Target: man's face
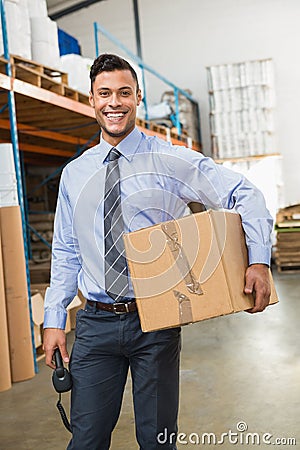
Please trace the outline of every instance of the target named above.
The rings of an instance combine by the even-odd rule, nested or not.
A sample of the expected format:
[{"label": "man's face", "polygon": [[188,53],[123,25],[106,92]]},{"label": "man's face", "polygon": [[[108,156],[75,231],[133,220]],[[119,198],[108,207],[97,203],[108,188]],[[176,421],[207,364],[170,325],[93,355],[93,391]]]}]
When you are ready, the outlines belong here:
[{"label": "man's face", "polygon": [[102,135],[104,139],[112,145],[115,146],[129,134],[135,128],[136,114],[136,109],[141,101],[141,92],[137,90],[136,82],[129,70],[117,70],[110,72],[103,72],[97,75],[93,85],[93,94],[91,91],[89,100],[91,105],[95,110],[96,119],[102,130]]}]

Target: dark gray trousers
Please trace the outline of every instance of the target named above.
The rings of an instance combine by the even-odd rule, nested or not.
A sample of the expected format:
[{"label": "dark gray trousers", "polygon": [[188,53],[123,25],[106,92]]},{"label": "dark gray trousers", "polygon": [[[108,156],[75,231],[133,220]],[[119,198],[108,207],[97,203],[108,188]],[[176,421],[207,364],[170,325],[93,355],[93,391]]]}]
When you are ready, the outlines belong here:
[{"label": "dark gray trousers", "polygon": [[[67,450],[106,450],[110,448],[111,434],[117,422],[120,412],[123,394],[129,367],[131,372],[136,431],[136,437],[141,450],[176,449],[177,420],[179,396],[179,365],[181,341],[180,336],[180,328],[142,333],[137,312],[119,315],[99,310],[92,306],[86,305],[86,309],[78,312],[77,317],[76,336],[71,356],[70,369],[73,380],[71,399],[71,423],[73,434]],[[168,439],[159,442],[156,437],[167,430]]]}]

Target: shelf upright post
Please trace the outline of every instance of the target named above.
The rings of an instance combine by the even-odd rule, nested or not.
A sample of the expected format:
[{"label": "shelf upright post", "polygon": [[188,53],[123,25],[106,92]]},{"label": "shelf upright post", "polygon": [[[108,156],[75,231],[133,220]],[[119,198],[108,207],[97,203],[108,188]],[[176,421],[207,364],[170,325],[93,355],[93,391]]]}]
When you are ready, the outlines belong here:
[{"label": "shelf upright post", "polygon": [[148,124],[149,119],[148,106],[147,98],[146,85],[145,71],[143,66],[140,63],[139,67],[141,68],[142,74],[143,93],[143,100],[145,111],[145,119],[147,128],[149,128],[149,122]]},{"label": "shelf upright post", "polygon": [[94,22],[94,33],[95,45],[96,59],[99,55],[99,51],[98,34],[98,27],[96,22]]},{"label": "shelf upright post", "polygon": [[174,91],[175,102],[176,120],[176,126],[179,137],[181,134],[181,126],[180,119],[179,102],[179,93],[177,88],[175,86]]},{"label": "shelf upright post", "polygon": [[[38,370],[36,355],[36,351],[34,341],[34,333],[31,303],[30,282],[30,277],[28,260],[27,237],[27,226],[25,216],[25,206],[23,192],[22,179],[19,150],[17,127],[14,92],[12,86],[8,92],[9,120],[10,118],[11,137],[16,175],[17,183],[18,198],[20,207],[22,223],[23,238],[26,269],[28,299],[31,329],[31,334],[35,371],[37,374]],[[11,78],[12,74],[9,50],[8,45],[7,28],[5,11],[4,0],[0,0],[2,31],[4,54],[5,59],[8,61],[6,65],[6,75]]]}]

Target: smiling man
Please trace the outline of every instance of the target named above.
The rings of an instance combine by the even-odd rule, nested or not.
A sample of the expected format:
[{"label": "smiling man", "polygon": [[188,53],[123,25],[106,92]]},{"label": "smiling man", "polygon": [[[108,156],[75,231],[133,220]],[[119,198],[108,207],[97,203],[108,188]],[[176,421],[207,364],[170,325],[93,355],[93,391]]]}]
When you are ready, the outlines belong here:
[{"label": "smiling man", "polygon": [[[270,261],[272,219],[266,208],[262,194],[243,176],[216,164],[210,158],[182,146],[174,146],[160,139],[142,134],[135,125],[136,110],[142,99],[136,74],[127,61],[115,55],[103,54],[95,60],[90,72],[91,84],[90,101],[101,129],[101,138],[99,144],[85,152],[66,166],[62,173],[56,212],[52,252],[51,283],[45,296],[44,343],[47,365],[54,369],[53,352],[58,346],[65,362],[69,362],[64,331],[67,314],[66,309],[79,288],[86,299],[85,308],[77,313],[76,335],[70,362],[73,384],[71,400],[71,415],[72,437],[67,450],[106,450],[110,448],[111,437],[120,413],[124,389],[129,368],[131,372],[137,442],[141,450],[176,449],[179,390],[180,328],[176,328],[146,333],[142,332],[124,250],[122,234],[174,218],[178,218],[187,213],[187,203],[197,201],[211,208],[235,209],[241,216],[249,254],[249,265],[245,274],[245,293],[255,293],[255,305],[250,313],[263,311],[269,303],[270,291],[268,266]],[[163,444],[158,438],[165,429],[169,435]]]}]

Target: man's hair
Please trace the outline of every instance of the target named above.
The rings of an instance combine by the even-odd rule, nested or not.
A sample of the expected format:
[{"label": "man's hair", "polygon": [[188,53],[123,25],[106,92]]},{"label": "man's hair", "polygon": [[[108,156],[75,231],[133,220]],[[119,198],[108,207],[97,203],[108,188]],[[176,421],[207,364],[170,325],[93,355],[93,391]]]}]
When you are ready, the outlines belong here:
[{"label": "man's hair", "polygon": [[93,92],[93,84],[98,74],[105,72],[110,72],[118,70],[128,70],[131,72],[132,76],[136,83],[137,87],[137,93],[139,89],[139,85],[137,75],[135,71],[131,65],[124,59],[114,54],[109,54],[105,53],[96,58],[90,70],[91,92]]}]

